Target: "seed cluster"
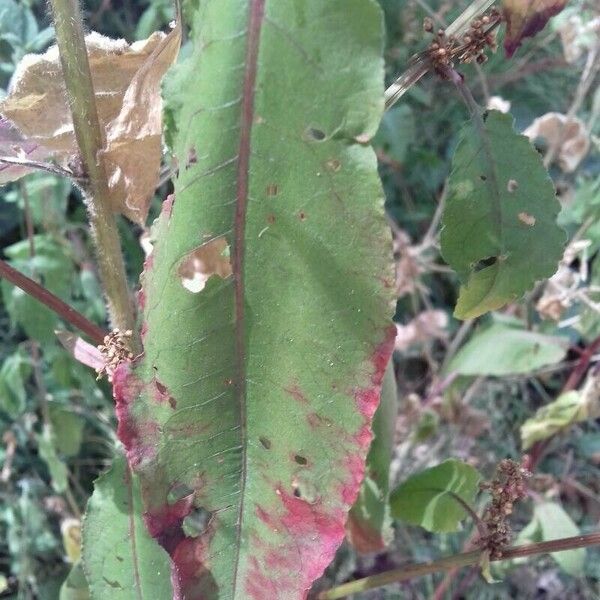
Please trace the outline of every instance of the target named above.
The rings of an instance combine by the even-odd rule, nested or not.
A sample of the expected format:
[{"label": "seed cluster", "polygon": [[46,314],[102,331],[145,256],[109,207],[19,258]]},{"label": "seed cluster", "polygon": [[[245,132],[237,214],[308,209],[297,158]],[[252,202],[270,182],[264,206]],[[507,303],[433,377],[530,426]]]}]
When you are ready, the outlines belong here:
[{"label": "seed cluster", "polygon": [[133,353],[129,349],[127,340],[132,337],[132,330],[127,330],[123,332],[116,328],[104,337],[103,344],[98,346],[98,348],[104,359],[104,363],[102,367],[97,370],[99,380],[105,373],[110,381],[112,381],[112,375],[117,366],[124,361],[132,361],[134,357]]},{"label": "seed cluster", "polygon": [[[480,64],[488,60],[485,52],[488,47],[495,53],[497,46],[495,30],[502,19],[501,12],[497,8],[493,8],[487,13],[474,19],[471,23],[468,30],[461,38],[453,35],[447,36],[444,29],[438,29],[431,43],[426,51],[432,62],[434,70],[440,75],[445,76],[448,70],[452,68],[455,60],[461,63],[470,63],[474,61]],[[427,17],[424,21],[424,28],[426,32],[433,33],[434,29],[433,21]]]},{"label": "seed cluster", "polygon": [[532,474],[520,464],[510,459],[504,459],[498,465],[494,479],[480,484],[480,488],[489,492],[492,497],[491,501],[484,511],[482,519],[485,533],[480,540],[480,545],[489,552],[490,559],[499,559],[502,555],[502,550],[512,541],[512,531],[507,518],[513,513],[513,504],[526,496],[526,481]]}]

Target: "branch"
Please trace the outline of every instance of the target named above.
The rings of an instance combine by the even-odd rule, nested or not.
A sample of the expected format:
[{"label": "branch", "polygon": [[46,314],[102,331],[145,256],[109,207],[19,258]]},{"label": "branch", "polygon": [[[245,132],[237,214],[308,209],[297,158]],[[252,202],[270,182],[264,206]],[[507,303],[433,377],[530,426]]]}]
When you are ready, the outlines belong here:
[{"label": "branch", "polygon": [[[483,556],[483,550],[474,551],[446,557],[431,563],[417,564],[356,580],[336,587],[318,594],[318,600],[334,600],[364,591],[381,587],[389,584],[396,583],[438,572],[478,564]],[[577,536],[555,540],[517,546],[504,551],[502,557],[490,559],[492,561],[506,560],[540,554],[544,554],[596,545],[600,545],[600,532]]]},{"label": "branch", "polygon": [[21,289],[47,307],[63,319],[90,337],[94,344],[99,345],[103,343],[104,338],[107,333],[101,328],[87,319],[87,318],[64,302],[59,298],[33,280],[16,270],[4,261],[0,259],[0,277],[4,278]]},{"label": "branch", "polygon": [[134,332],[133,342],[134,350],[139,351],[141,344],[137,333],[132,303],[130,298],[116,222],[111,206],[107,177],[102,156],[104,145],[104,134],[99,121],[84,35],[83,20],[78,0],[51,0],[57,41],[66,88],[69,97],[75,135],[86,175],[90,183],[84,191],[99,269],[100,278],[107,298],[111,324],[123,331],[130,330]]}]

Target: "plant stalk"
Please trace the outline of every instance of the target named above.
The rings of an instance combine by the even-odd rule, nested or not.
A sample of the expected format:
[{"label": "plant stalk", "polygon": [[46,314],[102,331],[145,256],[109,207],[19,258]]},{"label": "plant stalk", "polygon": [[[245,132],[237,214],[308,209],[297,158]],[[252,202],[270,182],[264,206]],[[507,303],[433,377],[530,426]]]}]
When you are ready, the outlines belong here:
[{"label": "plant stalk", "polygon": [[[318,600],[335,600],[357,593],[441,571],[477,564],[482,560],[483,550],[476,550],[470,552],[449,556],[430,563],[410,565],[403,568],[389,571],[350,582],[322,592],[317,596]],[[506,549],[500,558],[489,559],[493,561],[511,560],[515,558],[561,551],[591,546],[600,544],[600,532],[595,533],[518,546]]]},{"label": "plant stalk", "polygon": [[74,131],[83,165],[88,181],[83,187],[101,280],[106,297],[112,327],[132,331],[132,350],[139,352],[141,348],[139,334],[136,330],[134,312],[128,288],[125,269],[115,216],[112,212],[107,178],[102,153],[105,143],[104,134],[99,121],[92,79],[86,47],[82,14],[77,0],[51,0],[57,43],[73,121]]},{"label": "plant stalk", "polygon": [[106,332],[45,288],[33,280],[16,270],[4,261],[0,259],[0,278],[4,278],[11,283],[15,285],[46,306],[63,319],[90,337],[94,344],[99,345],[103,343]]}]

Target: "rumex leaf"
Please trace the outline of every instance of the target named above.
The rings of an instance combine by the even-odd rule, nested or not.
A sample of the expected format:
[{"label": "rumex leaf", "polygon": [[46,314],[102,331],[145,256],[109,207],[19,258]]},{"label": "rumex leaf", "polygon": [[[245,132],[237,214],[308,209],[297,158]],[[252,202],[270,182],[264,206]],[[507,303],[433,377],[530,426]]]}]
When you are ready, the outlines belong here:
[{"label": "rumex leaf", "polygon": [[147,527],[172,557],[175,598],[299,600],[329,563],[344,536],[347,513],[359,491],[384,371],[393,348],[391,244],[382,209],[383,200],[373,151],[366,143],[377,129],[383,106],[382,20],[377,4],[371,0],[304,1],[223,0],[202,2],[191,12],[193,51],[171,77],[170,119],[179,169],[174,199],[166,203],[156,231],[154,250],[147,263],[141,299],[144,309],[144,357],[133,370],[123,367],[113,374],[119,429],[131,466],[141,479]]},{"label": "rumex leaf", "polygon": [[541,158],[527,138],[513,131],[511,115],[489,110],[481,119],[477,114],[463,129],[453,160],[447,203],[442,222],[441,247],[443,256],[463,282],[454,315],[462,319],[473,318],[517,299],[538,281],[553,274],[562,255],[565,234],[555,223],[560,208],[552,183],[543,166]]},{"label": "rumex leaf", "polygon": [[415,474],[399,485],[391,494],[390,503],[393,516],[409,523],[421,526],[430,531],[437,532],[449,532],[458,530],[461,520],[469,516],[455,495],[468,505],[472,505],[479,488],[478,483],[481,478],[477,470],[465,463],[454,459],[449,459],[438,465]]}]

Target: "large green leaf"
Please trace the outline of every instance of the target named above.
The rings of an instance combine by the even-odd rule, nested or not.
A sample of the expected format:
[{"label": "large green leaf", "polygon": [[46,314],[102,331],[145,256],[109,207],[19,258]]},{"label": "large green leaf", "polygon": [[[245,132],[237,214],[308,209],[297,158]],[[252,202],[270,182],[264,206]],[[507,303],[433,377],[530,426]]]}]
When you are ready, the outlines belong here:
[{"label": "large green leaf", "polygon": [[382,17],[374,0],[279,0],[208,0],[189,7],[194,47],[171,81],[170,114],[179,174],[175,184],[175,200],[166,203],[156,231],[154,252],[147,265],[143,287],[145,355],[132,372],[122,366],[113,377],[120,434],[133,469],[140,477],[148,529],[172,557],[177,598],[301,599],[332,558],[344,535],[344,523],[360,487],[384,370],[392,350],[395,329],[391,323],[393,288],[389,237],[382,209],[383,200],[373,150],[366,144],[377,130],[383,104]]},{"label": "large green leaf", "polygon": [[453,161],[441,236],[441,253],[463,282],[454,316],[463,319],[472,318],[500,307],[520,297],[538,281],[553,274],[562,255],[565,235],[555,222],[560,206],[540,157],[527,138],[513,131],[511,115],[489,110],[481,120],[477,116],[464,126]]},{"label": "large green leaf", "polygon": [[384,549],[393,537],[392,524],[389,505],[389,478],[390,464],[394,447],[398,406],[397,388],[392,362],[390,362],[384,376],[380,403],[373,420],[373,431],[374,437],[366,460],[366,473],[355,505],[351,509],[346,527],[348,540],[360,552],[374,552]]},{"label": "large green leaf", "polygon": [[568,349],[568,341],[560,338],[545,335],[525,330],[500,323],[494,323],[489,327],[476,333],[457,353],[447,367],[447,371],[468,376],[477,376],[481,375],[500,376],[513,374],[528,373],[545,366],[558,363],[564,358]]},{"label": "large green leaf", "polygon": [[462,503],[471,507],[479,488],[478,484],[481,478],[477,470],[465,463],[454,459],[448,459],[439,465],[424,470],[410,477],[396,488],[391,494],[390,501],[392,516],[412,524],[419,525],[430,531],[437,532],[449,532],[459,530],[460,522],[469,515]]},{"label": "large green leaf", "polygon": [[169,557],[149,535],[143,523],[138,477],[130,472],[124,456],[117,456],[110,470],[96,481],[94,492],[88,503],[83,529],[83,565],[89,587],[90,596],[97,600],[138,600],[154,598],[167,600],[172,597]]}]

